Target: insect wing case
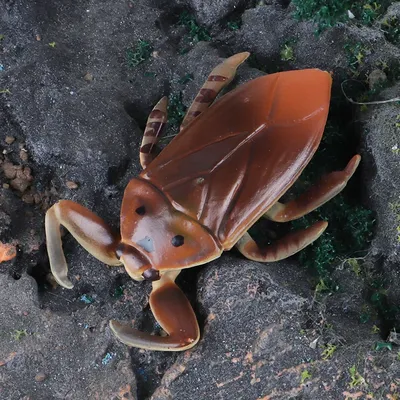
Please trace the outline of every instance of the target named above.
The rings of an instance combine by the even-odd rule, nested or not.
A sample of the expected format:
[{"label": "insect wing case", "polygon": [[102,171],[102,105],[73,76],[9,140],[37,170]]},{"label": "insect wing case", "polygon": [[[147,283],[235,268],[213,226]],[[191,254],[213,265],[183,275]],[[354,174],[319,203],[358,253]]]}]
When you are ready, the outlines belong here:
[{"label": "insect wing case", "polygon": [[318,146],[327,120],[331,87],[331,76],[326,72],[314,69],[276,73],[261,77],[246,83],[225,95],[178,134],[140,176],[153,184],[166,195],[176,209],[196,219],[213,233],[225,249],[231,248],[250,226],[278,200],[294,182],[312,157]]}]

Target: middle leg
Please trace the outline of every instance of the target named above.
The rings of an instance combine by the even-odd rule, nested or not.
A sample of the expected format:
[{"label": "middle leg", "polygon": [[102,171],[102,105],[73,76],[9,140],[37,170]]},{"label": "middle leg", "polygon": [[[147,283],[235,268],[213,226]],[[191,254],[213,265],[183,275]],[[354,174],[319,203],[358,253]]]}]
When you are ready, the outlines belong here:
[{"label": "middle leg", "polygon": [[288,222],[300,218],[306,214],[316,209],[334,197],[344,189],[348,181],[352,176],[356,170],[361,159],[360,155],[355,155],[349,162],[344,170],[332,172],[322,178],[318,183],[313,186],[306,192],[301,195],[297,198],[285,204],[278,202],[266,213],[262,216],[276,222]]},{"label": "middle leg", "polygon": [[320,221],[305,229],[291,233],[271,244],[261,249],[247,231],[241,238],[240,238],[236,245],[237,248],[245,257],[254,261],[263,262],[272,262],[281,260],[290,257],[304,248],[316,240],[324,232],[328,225],[327,221]]}]

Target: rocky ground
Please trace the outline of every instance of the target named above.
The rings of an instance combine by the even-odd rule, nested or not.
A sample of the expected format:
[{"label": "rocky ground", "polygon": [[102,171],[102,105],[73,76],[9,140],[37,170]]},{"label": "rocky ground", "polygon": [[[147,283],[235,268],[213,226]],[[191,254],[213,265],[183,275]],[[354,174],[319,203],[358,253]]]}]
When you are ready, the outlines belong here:
[{"label": "rocky ground", "polygon": [[[315,24],[307,14],[301,22],[293,16],[312,3],[286,0],[252,1],[228,0],[212,1],[180,0],[84,1],[0,0],[0,242],[16,246],[17,256],[0,264],[0,398],[9,400],[76,399],[394,399],[400,398],[400,340],[394,331],[400,327],[400,110],[398,102],[355,106],[343,95],[360,102],[389,99],[399,96],[400,63],[400,2],[365,2],[342,15],[338,24],[319,18]],[[241,67],[235,85],[265,73],[312,67],[331,71],[334,79],[331,112],[322,146],[296,188],[301,189],[326,171],[343,167],[351,155],[359,151],[363,158],[361,167],[344,194],[309,218],[328,218],[331,224],[327,234],[297,258],[266,265],[247,261],[234,251],[203,267],[183,272],[178,282],[192,302],[202,328],[202,337],[196,348],[179,354],[133,350],[116,341],[108,327],[109,318],[131,321],[140,329],[156,331],[147,303],[150,285],[133,282],[121,268],[110,269],[86,253],[67,233],[63,243],[75,289],[68,291],[57,286],[49,273],[44,234],[44,212],[61,197],[74,200],[95,211],[114,227],[118,227],[119,209],[125,184],[139,171],[138,150],[147,115],[163,94],[170,97],[168,136],[176,131],[183,114],[210,70],[224,58],[239,51],[251,51],[252,57]],[[281,234],[278,226],[259,225],[260,241]],[[310,223],[311,219],[298,221],[298,226]]]}]

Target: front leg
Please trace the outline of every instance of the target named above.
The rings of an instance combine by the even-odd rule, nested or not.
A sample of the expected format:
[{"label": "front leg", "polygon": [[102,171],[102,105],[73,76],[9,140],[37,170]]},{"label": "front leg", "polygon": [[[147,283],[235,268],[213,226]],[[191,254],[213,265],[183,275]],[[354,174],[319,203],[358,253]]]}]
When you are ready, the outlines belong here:
[{"label": "front leg", "polygon": [[116,255],[116,251],[117,247],[120,242],[120,236],[112,232],[106,223],[99,217],[84,207],[72,201],[66,200],[61,200],[50,208],[46,213],[45,224],[47,247],[51,270],[56,281],[62,286],[66,288],[70,289],[74,286],[67,276],[68,268],[63,251],[60,228],[60,224],[64,226],[73,236],[88,252],[101,261],[109,265],[122,265]]},{"label": "front leg", "polygon": [[151,350],[166,351],[180,351],[188,349],[192,347],[198,342],[200,335],[200,331],[195,314],[188,300],[182,291],[174,282],[181,270],[177,270],[167,272],[161,276],[160,280],[153,282],[153,288],[149,301],[154,317],[168,336],[158,336],[143,332],[122,324],[116,321],[110,321],[110,327],[113,332],[120,341],[130,346]]}]

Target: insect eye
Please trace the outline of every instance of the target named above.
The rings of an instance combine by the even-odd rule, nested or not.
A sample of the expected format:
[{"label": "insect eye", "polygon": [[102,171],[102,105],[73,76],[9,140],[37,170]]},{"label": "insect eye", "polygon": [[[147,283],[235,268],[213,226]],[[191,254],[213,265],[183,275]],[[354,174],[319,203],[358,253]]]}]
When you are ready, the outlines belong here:
[{"label": "insect eye", "polygon": [[134,211],[137,213],[137,214],[143,216],[141,215],[145,215],[146,211],[145,206],[141,206],[139,207]]},{"label": "insect eye", "polygon": [[174,247],[179,247],[183,245],[184,243],[184,237],[181,235],[177,235],[172,238],[171,242]]}]

